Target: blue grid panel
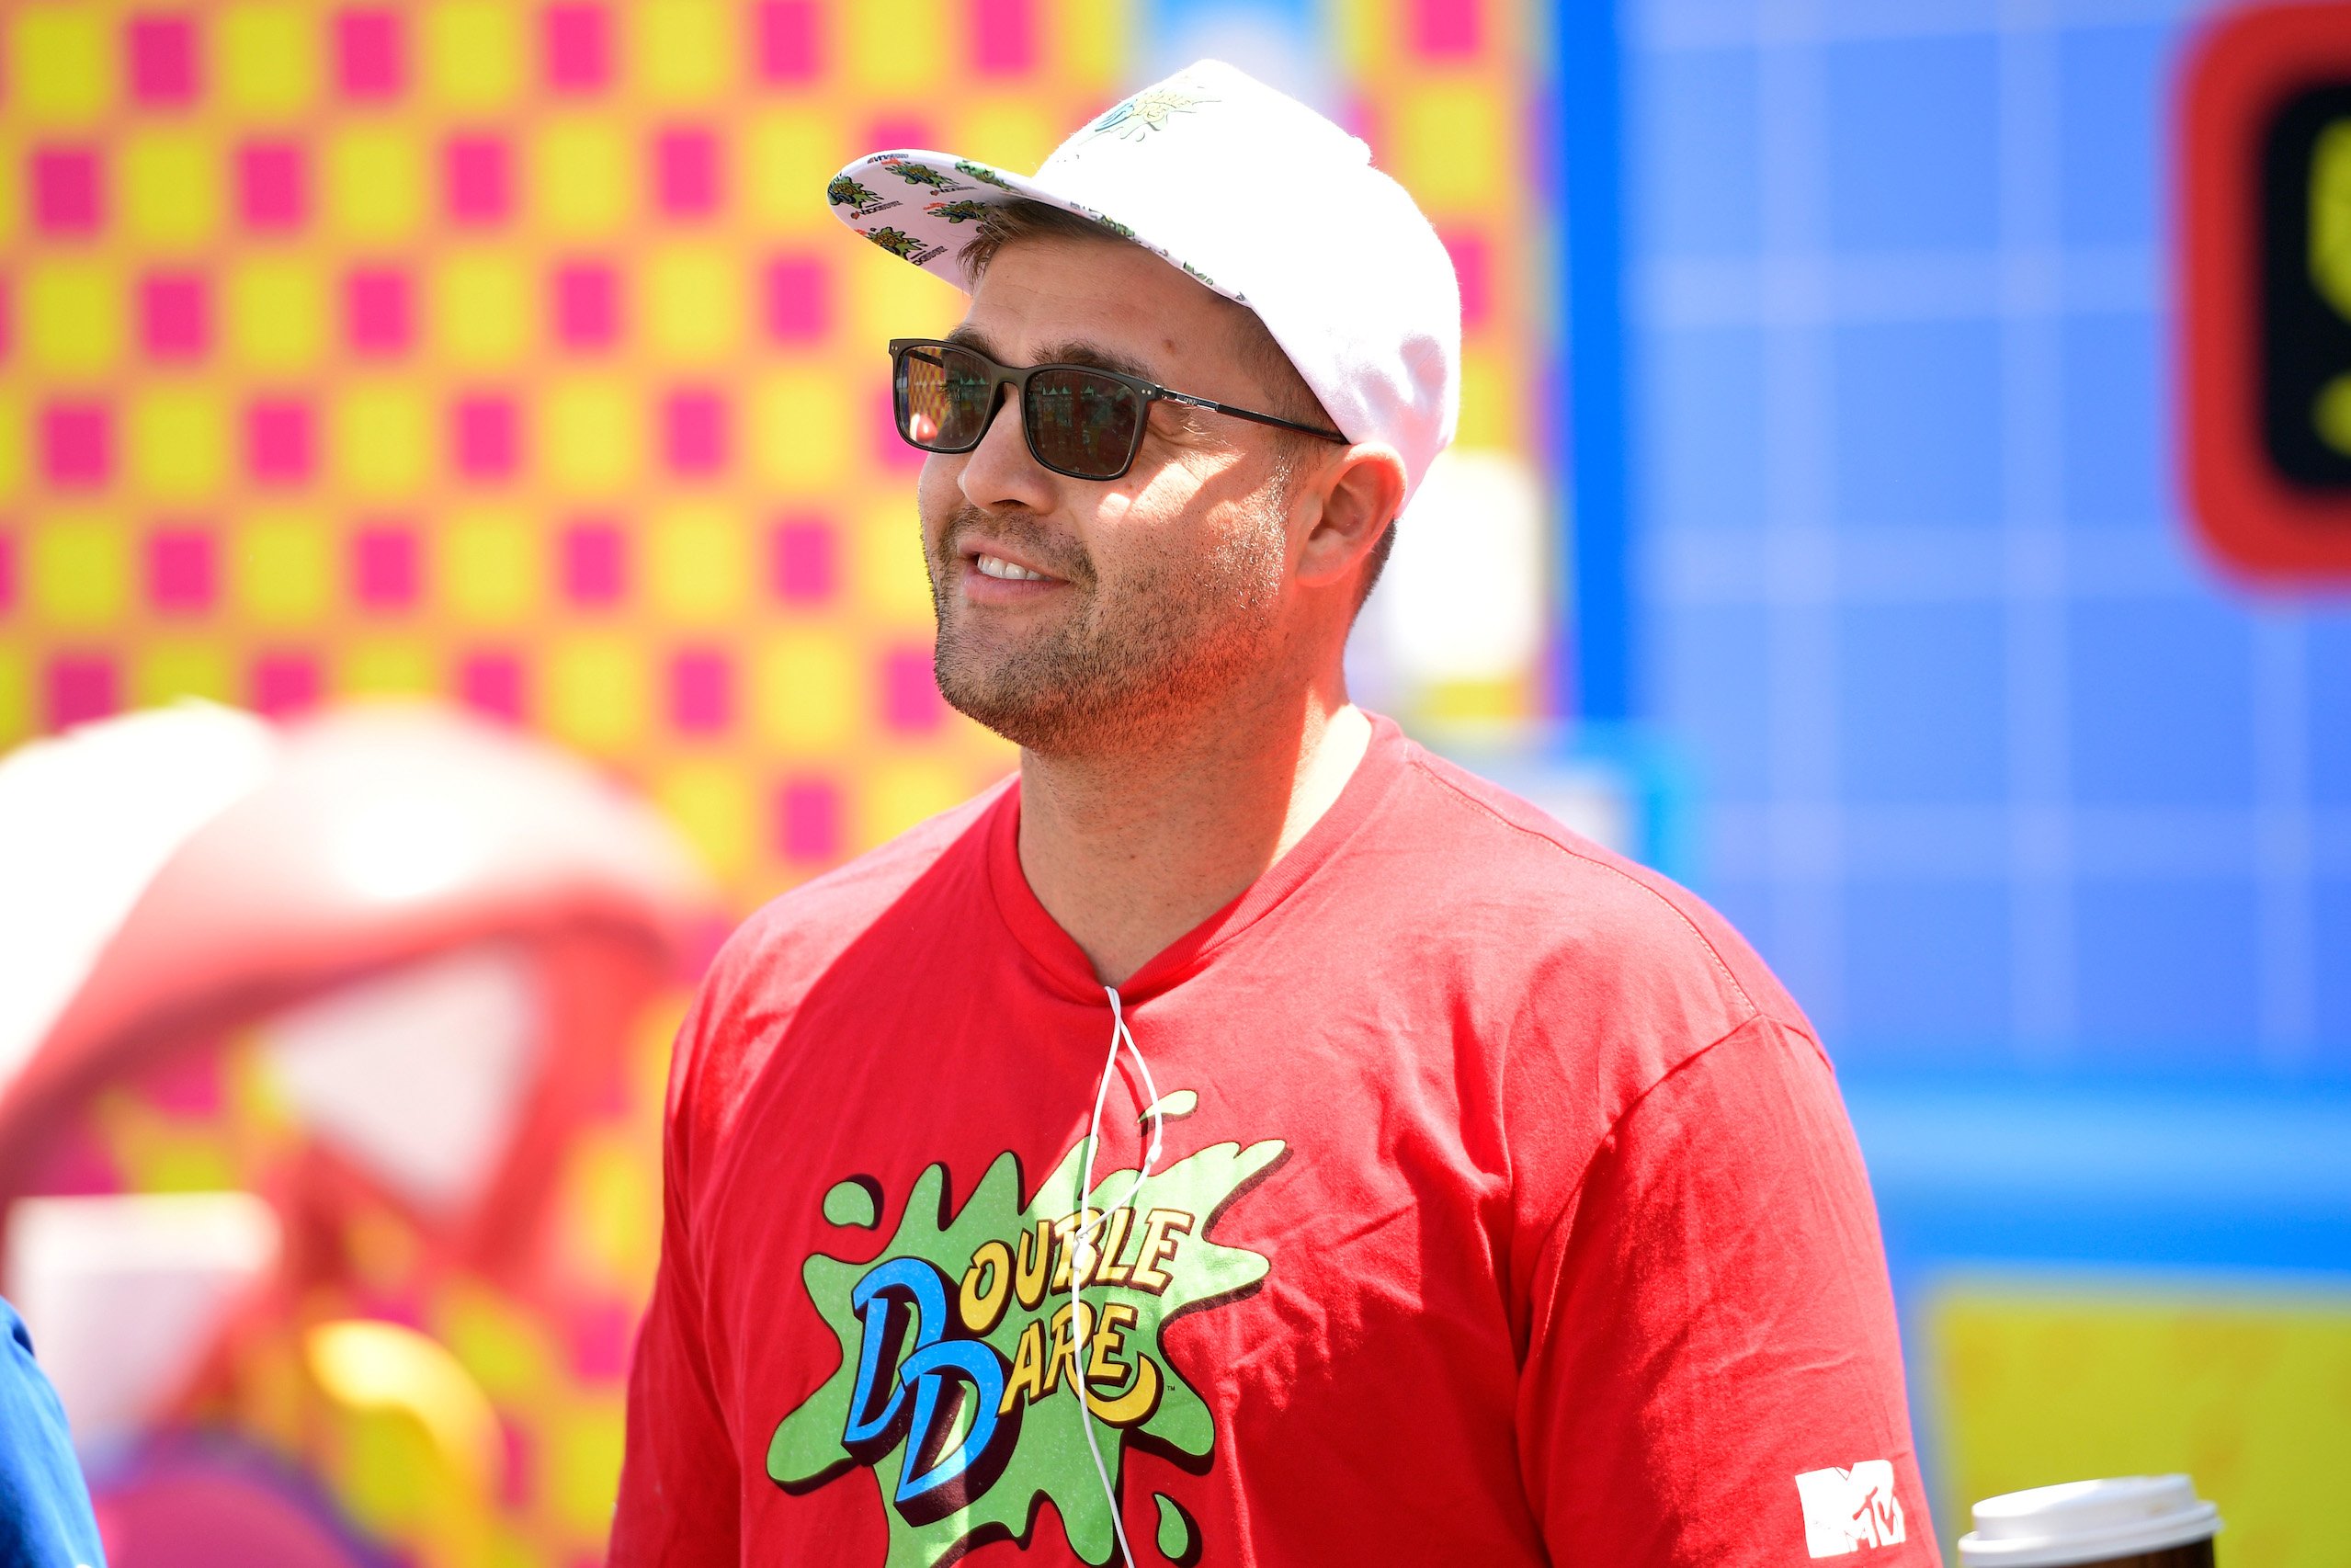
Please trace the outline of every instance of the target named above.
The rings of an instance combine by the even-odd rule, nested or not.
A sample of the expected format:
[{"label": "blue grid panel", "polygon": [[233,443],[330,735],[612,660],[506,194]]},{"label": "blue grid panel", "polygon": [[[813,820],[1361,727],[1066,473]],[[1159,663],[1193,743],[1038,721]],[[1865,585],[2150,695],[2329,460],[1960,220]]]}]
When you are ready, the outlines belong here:
[{"label": "blue grid panel", "polygon": [[1654,658],[1663,717],[1675,733],[1692,739],[1700,788],[1709,800],[1754,801],[1768,797],[1773,706],[1766,661],[1760,656],[1766,631],[1766,612],[1759,606],[1700,604],[1664,608],[1657,618]]},{"label": "blue grid panel", "polygon": [[1686,256],[1753,251],[1762,238],[1760,176],[1756,126],[1759,114],[1757,65],[1752,51],[1698,50],[1662,58],[1633,97],[1635,243]]},{"label": "blue grid panel", "polygon": [[2004,883],[1988,881],[1857,881],[1847,890],[1845,922],[1847,934],[1844,1036],[1857,1043],[1842,1049],[1841,1058],[1893,1058],[1902,1065],[1981,1064],[1985,1042],[2003,1040],[2011,1030],[2010,977],[2012,900]]},{"label": "blue grid panel", "polygon": [[2159,171],[2164,165],[2163,104],[2171,40],[2162,28],[2134,26],[2079,28],[2058,37],[2060,235],[2067,244],[2085,245],[2140,244],[2158,239]]},{"label": "blue grid panel", "polygon": [[1997,604],[1870,605],[1844,608],[1838,614],[1840,773],[1845,798],[1858,803],[1998,803],[2008,790],[2005,615]]},{"label": "blue grid panel", "polygon": [[[2307,709],[2310,746],[2310,787],[2314,803],[2322,807],[2351,808],[2351,617],[2336,617],[2311,624],[2308,638],[2309,688]],[[2331,949],[2321,949],[2339,956],[2334,967],[2351,982],[2351,939]],[[2346,1040],[2351,1040],[2351,1028],[2345,1028]]]},{"label": "blue grid panel", "polygon": [[1832,329],[1836,512],[1842,522],[1991,526],[2000,515],[2002,392],[1999,324],[1987,319],[1843,324]]},{"label": "blue grid panel", "polygon": [[1997,45],[1988,35],[1835,41],[1822,49],[1825,79],[1829,238],[1840,249],[1991,248],[1999,238]]},{"label": "blue grid panel", "polygon": [[1752,528],[1761,523],[1766,492],[1764,431],[1765,386],[1762,334],[1748,326],[1668,329],[1649,335],[1640,390],[1642,415],[1635,460],[1654,480],[1649,503],[1654,521],[1669,528]]},{"label": "blue grid panel", "polygon": [[2183,598],[2077,602],[2069,610],[2068,652],[2073,737],[2072,775],[2076,801],[2094,806],[2221,808],[2249,806],[2254,790],[2250,629],[2244,611],[2217,599]]},{"label": "blue grid panel", "polygon": [[2319,882],[2314,898],[2316,952],[2321,956],[2316,979],[2315,1020],[2321,1068],[2337,1075],[2351,1069],[2351,878],[2336,878]]},{"label": "blue grid panel", "polygon": [[2127,312],[2071,316],[2060,324],[2058,336],[2064,508],[2069,523],[2088,526],[2173,527],[2174,481],[2165,460],[2169,369],[2162,321],[2149,312]]},{"label": "blue grid panel", "polygon": [[2081,974],[2077,1005],[2084,1058],[2092,1063],[2132,1069],[2191,1067],[2248,1051],[2258,1009],[2258,895],[2249,878],[2085,879],[2076,890],[2076,943]]}]

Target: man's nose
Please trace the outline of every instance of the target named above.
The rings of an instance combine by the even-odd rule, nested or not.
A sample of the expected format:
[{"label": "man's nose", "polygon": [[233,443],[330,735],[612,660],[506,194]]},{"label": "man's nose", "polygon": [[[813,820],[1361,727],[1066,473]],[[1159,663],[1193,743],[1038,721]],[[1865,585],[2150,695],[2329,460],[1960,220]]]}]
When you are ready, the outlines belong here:
[{"label": "man's nose", "polygon": [[1039,513],[1051,510],[1058,497],[1052,474],[1037,463],[1028,446],[1016,396],[1008,385],[1000,385],[983,437],[966,460],[958,483],[969,503],[984,510],[999,510],[1016,505]]}]

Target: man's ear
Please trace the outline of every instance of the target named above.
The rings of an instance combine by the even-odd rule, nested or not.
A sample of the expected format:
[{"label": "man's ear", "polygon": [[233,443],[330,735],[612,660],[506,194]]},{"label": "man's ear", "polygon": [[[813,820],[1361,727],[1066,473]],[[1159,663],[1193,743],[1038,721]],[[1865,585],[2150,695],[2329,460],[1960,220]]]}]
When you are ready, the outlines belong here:
[{"label": "man's ear", "polygon": [[1401,509],[1406,483],[1403,460],[1393,449],[1377,442],[1355,445],[1323,468],[1311,485],[1313,508],[1297,569],[1298,580],[1306,586],[1323,586],[1345,581],[1355,574]]}]

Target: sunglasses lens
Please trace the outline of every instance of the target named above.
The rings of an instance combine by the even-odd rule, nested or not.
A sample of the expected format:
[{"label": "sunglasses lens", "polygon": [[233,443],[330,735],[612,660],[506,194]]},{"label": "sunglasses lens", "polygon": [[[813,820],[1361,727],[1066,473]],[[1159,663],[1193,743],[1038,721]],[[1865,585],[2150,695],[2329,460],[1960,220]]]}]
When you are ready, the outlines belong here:
[{"label": "sunglasses lens", "polygon": [[1120,473],[1130,460],[1145,410],[1143,400],[1130,386],[1109,377],[1077,369],[1055,368],[1036,373],[1028,381],[1025,412],[1028,430],[1039,458],[1051,467],[1077,477],[1109,478]]},{"label": "sunglasses lens", "polygon": [[976,445],[984,431],[994,388],[986,364],[967,352],[948,347],[927,345],[906,349],[899,359],[895,388],[896,415],[901,437],[913,446],[928,450],[960,451]]}]

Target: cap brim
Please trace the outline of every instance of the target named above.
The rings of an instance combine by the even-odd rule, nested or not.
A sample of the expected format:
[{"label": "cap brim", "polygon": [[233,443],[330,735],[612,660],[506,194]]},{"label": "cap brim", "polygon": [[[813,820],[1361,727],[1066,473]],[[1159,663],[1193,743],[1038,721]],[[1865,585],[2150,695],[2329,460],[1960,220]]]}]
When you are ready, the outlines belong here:
[{"label": "cap brim", "polygon": [[828,208],[838,220],[877,245],[966,291],[971,286],[960,259],[963,247],[976,235],[986,209],[1025,199],[1072,212],[1153,252],[1212,290],[1246,304],[1243,295],[1217,284],[1185,259],[1115,218],[1057,192],[1030,176],[1017,175],[978,160],[926,150],[900,150],[872,153],[853,162],[834,176],[827,187]]}]

